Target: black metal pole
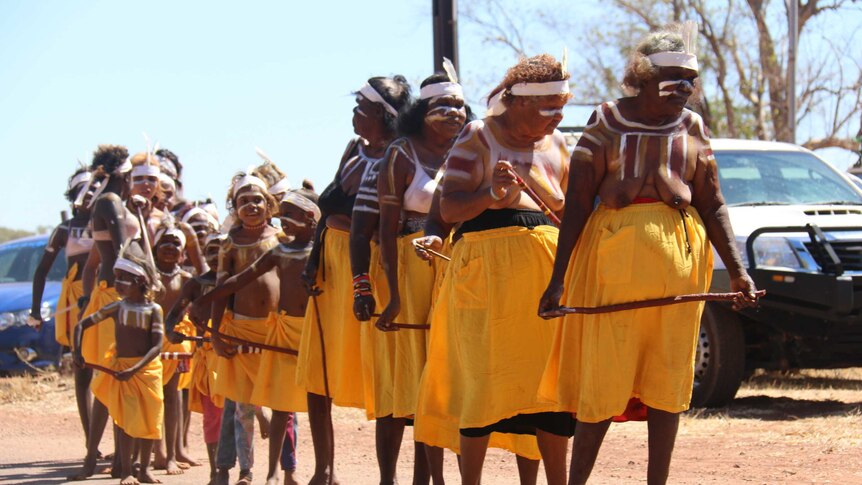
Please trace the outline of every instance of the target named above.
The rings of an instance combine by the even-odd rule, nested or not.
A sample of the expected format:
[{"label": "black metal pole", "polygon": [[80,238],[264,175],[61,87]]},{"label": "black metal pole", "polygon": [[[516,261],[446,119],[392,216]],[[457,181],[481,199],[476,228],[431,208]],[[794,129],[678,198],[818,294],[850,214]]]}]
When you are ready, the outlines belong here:
[{"label": "black metal pole", "polygon": [[456,71],[460,71],[459,69],[457,35],[457,0],[432,0],[433,33],[434,57],[434,69],[437,73],[443,71],[442,65],[443,57],[450,59],[455,67]]}]

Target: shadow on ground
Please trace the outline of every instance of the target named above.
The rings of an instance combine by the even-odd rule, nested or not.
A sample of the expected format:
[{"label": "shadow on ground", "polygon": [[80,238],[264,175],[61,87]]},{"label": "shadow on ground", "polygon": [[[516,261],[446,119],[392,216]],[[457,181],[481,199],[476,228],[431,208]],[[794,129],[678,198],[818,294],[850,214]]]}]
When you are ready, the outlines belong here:
[{"label": "shadow on ground", "polygon": [[[68,477],[78,472],[82,466],[82,461],[66,461],[62,462],[52,461],[37,461],[33,462],[4,464],[0,466],[0,483],[21,484],[59,484],[68,482]],[[116,478],[111,478],[109,474],[97,474],[87,480],[98,480],[102,479],[116,481]],[[106,463],[100,462],[97,471],[105,468]],[[15,474],[7,474],[6,470],[15,469]]]},{"label": "shadow on ground", "polygon": [[807,418],[854,415],[859,416],[862,412],[862,402],[844,402],[836,400],[816,400],[758,395],[739,398],[735,399],[729,406],[716,408],[694,409],[688,412],[689,417],[696,418],[722,417],[732,419],[758,419],[766,421],[790,421]]}]

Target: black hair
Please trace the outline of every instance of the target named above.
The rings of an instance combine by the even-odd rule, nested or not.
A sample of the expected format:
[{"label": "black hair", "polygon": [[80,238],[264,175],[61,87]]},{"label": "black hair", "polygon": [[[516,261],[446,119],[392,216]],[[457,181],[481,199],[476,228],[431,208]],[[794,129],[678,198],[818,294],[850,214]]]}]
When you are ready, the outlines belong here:
[{"label": "black hair", "polygon": [[129,153],[126,147],[118,145],[99,145],[93,156],[92,162],[90,166],[91,170],[103,169],[105,173],[112,173],[129,158]]},{"label": "black hair", "polygon": [[161,148],[155,152],[155,155],[160,156],[167,159],[171,161],[175,167],[176,171],[177,179],[181,178],[182,172],[183,167],[179,160],[178,156],[169,150],[165,148]]},{"label": "black hair", "polygon": [[[368,84],[378,92],[384,100],[392,106],[397,111],[401,110],[411,102],[411,88],[405,77],[401,75],[395,75],[390,78],[384,77],[373,77],[367,80]],[[397,118],[387,111],[384,111],[384,121],[387,127],[390,131],[395,132],[397,127]]]},{"label": "black hair", "polygon": [[[428,111],[430,99],[418,99],[412,101],[406,106],[402,110],[399,115],[397,123],[398,132],[399,136],[407,136],[420,134],[424,125],[424,119]],[[435,73],[427,78],[421,83],[420,88],[433,84],[437,84],[451,81],[446,73]]]},{"label": "black hair", "polygon": [[[66,191],[64,195],[67,200],[72,203],[76,200],[79,190],[83,190],[83,184],[77,184],[81,187],[75,186],[71,187]],[[69,184],[77,176],[82,173],[88,172],[88,169],[85,167],[79,167],[69,178]]]}]

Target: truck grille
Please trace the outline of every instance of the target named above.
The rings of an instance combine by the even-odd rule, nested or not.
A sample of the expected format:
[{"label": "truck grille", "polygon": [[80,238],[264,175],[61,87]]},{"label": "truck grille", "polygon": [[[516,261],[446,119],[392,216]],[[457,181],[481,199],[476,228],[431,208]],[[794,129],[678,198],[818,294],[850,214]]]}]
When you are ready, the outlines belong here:
[{"label": "truck grille", "polygon": [[[862,241],[830,241],[830,244],[841,262],[844,271],[862,271]],[[805,246],[822,270],[827,271],[831,270],[833,265],[829,256],[821,246],[806,242]]]}]

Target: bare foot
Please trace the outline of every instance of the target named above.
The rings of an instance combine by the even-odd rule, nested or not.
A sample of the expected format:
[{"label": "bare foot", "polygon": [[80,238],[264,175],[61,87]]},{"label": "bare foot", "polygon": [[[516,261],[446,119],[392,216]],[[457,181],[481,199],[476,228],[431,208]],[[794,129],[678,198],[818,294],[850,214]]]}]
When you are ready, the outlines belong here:
[{"label": "bare foot", "polygon": [[156,484],[163,483],[159,479],[155,478],[148,469],[143,469],[139,472],[138,477],[140,483],[152,484]]},{"label": "bare foot", "polygon": [[181,469],[184,470],[186,470],[190,468],[190,466],[189,464],[179,460],[178,458],[176,461],[177,466]]},{"label": "bare foot", "polygon": [[285,485],[299,485],[299,483],[296,479],[295,477],[296,473],[295,471],[285,471],[284,484]]},{"label": "bare foot", "polygon": [[165,471],[167,475],[179,475],[184,473],[183,469],[179,467],[175,461],[170,461],[166,463]]},{"label": "bare foot", "polygon": [[266,485],[279,485],[279,480],[277,476],[277,475],[267,478]]},{"label": "bare foot", "polygon": [[[313,475],[313,476],[309,482],[309,485],[330,485],[329,478],[329,472],[323,472],[322,473]],[[337,478],[333,476],[332,480],[331,485],[341,485]]]},{"label": "bare foot", "polygon": [[136,477],[132,475],[130,475],[120,480],[120,485],[140,485],[140,483]]},{"label": "bare foot", "polygon": [[153,459],[152,464],[152,468],[155,470],[164,470],[166,467],[167,462],[165,457],[159,457],[157,453],[156,455]]},{"label": "bare foot", "polygon": [[86,457],[82,468],[77,474],[66,477],[68,481],[82,481],[87,479],[92,476],[95,472],[96,462],[97,461],[95,457],[92,458]]},{"label": "bare foot", "polygon": [[194,459],[189,456],[184,452],[178,452],[176,455],[176,460],[180,463],[184,463],[192,467],[202,466],[201,462]]}]

